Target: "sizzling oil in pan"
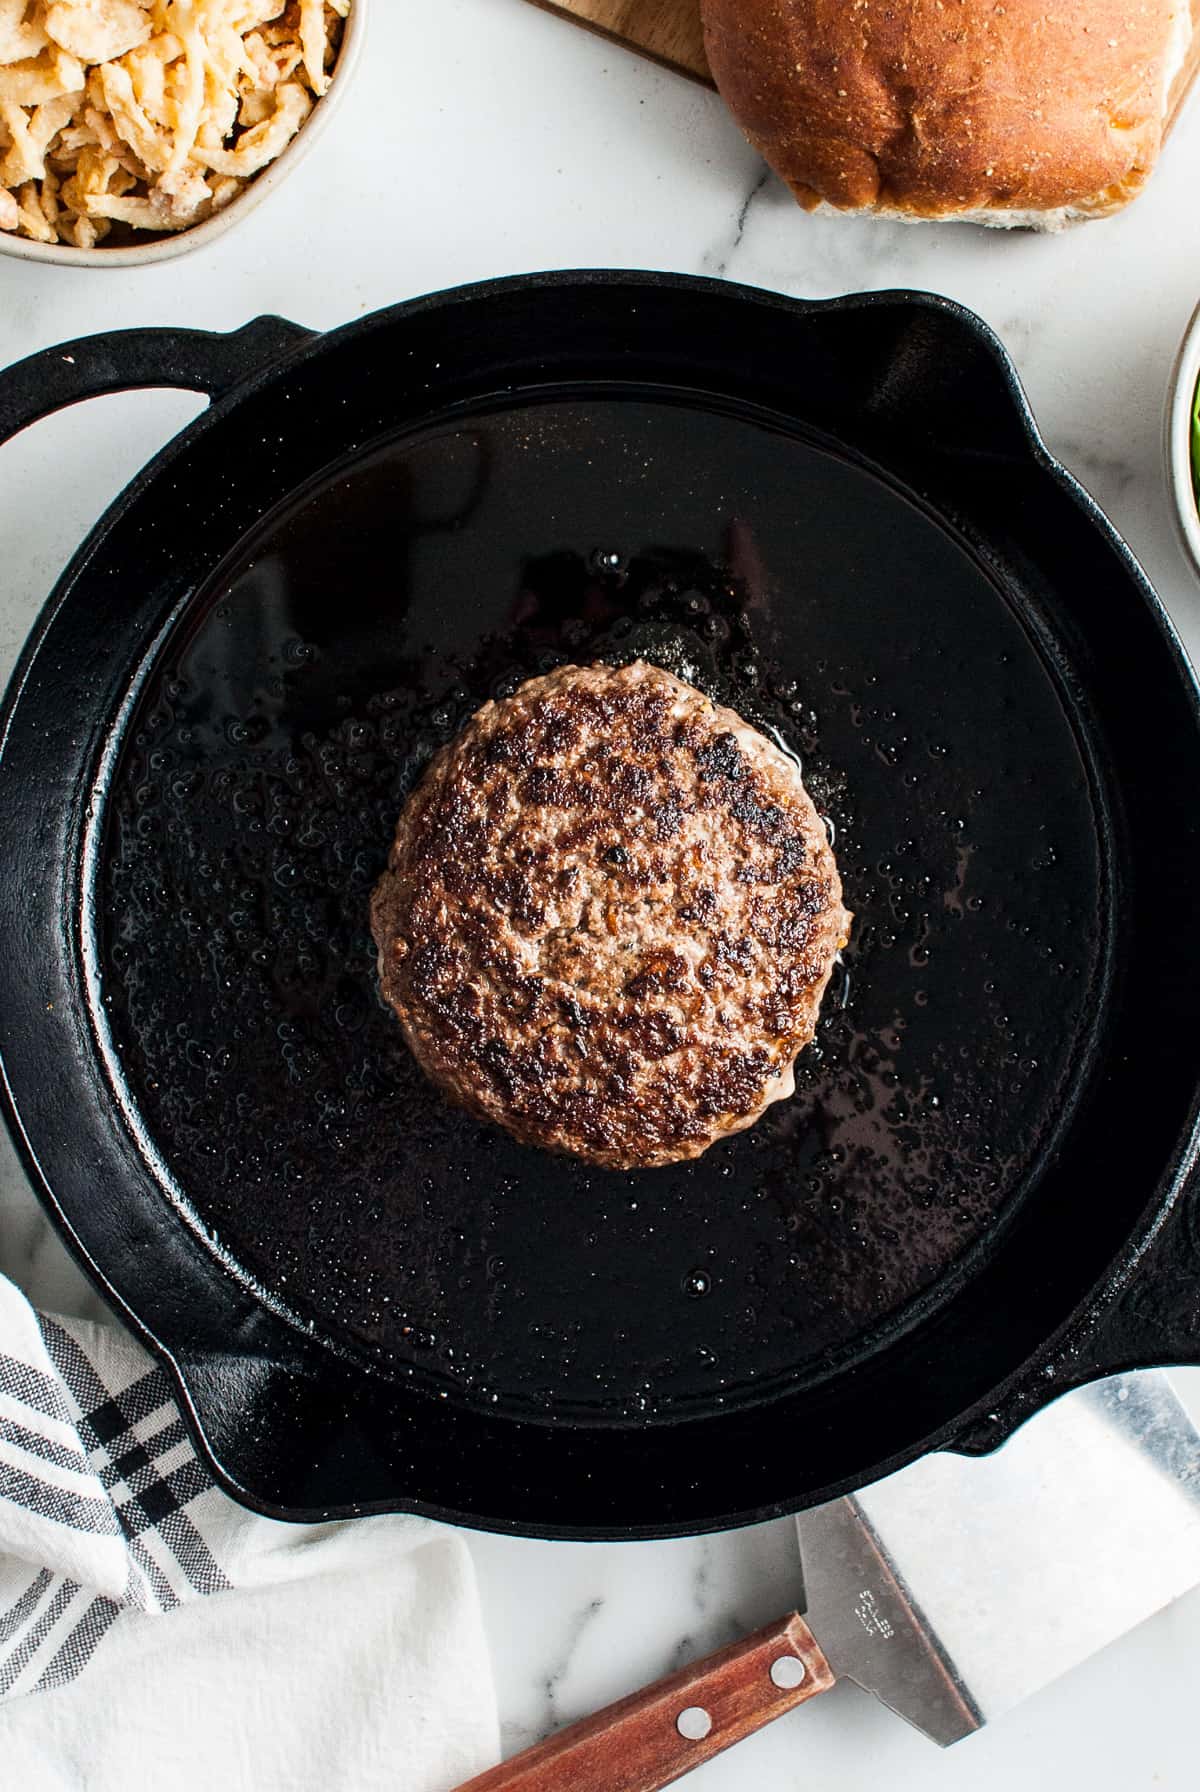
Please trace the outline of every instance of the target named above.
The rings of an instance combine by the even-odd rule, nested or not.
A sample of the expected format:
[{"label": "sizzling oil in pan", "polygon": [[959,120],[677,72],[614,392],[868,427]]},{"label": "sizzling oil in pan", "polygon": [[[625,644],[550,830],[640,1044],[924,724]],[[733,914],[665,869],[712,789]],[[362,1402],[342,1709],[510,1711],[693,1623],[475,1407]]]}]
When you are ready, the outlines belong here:
[{"label": "sizzling oil in pan", "polygon": [[[1071,715],[1018,610],[950,533],[868,471],[760,420],[658,401],[592,396],[502,408],[383,446],[326,477],[265,523],[196,600],[151,677],[110,797],[102,878],[104,995],[121,1074],[184,1206],[242,1275],[330,1343],[475,1403],[555,1417],[660,1416],[750,1397],[859,1353],[937,1291],[1036,1175],[1079,1080],[1105,946],[1099,825]],[[651,658],[736,707],[795,751],[831,824],[856,925],[845,977],[832,987],[816,1044],[799,1060],[796,1097],[692,1164],[629,1174],[598,1171],[522,1147],[456,1112],[424,1082],[377,993],[367,905],[404,799],[431,754],[487,698],[560,661]]]}]

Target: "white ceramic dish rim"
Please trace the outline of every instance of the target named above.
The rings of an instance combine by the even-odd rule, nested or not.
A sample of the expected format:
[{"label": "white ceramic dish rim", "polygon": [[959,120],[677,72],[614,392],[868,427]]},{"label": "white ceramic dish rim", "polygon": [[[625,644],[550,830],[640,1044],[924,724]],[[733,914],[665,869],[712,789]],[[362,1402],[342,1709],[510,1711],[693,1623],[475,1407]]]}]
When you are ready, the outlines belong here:
[{"label": "white ceramic dish rim", "polygon": [[201,223],[176,234],[117,248],[78,249],[66,244],[43,244],[5,232],[0,234],[0,253],[32,262],[84,268],[129,268],[167,261],[210,244],[250,214],[298,167],[344,99],[361,56],[368,0],[352,0],[332,80],[325,96],[317,102],[308,120],[282,154],[249,184],[227,207]]},{"label": "white ceramic dish rim", "polygon": [[1191,457],[1191,428],[1192,410],[1200,375],[1200,308],[1198,304],[1190,320],[1175,361],[1169,386],[1164,421],[1164,455],[1174,517],[1182,545],[1195,572],[1200,576],[1200,513],[1193,479]]}]

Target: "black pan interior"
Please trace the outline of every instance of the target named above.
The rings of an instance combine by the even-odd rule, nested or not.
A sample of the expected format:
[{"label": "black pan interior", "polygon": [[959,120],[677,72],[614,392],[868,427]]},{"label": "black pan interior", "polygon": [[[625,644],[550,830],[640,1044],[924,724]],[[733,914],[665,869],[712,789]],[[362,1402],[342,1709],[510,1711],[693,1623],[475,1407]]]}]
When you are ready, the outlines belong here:
[{"label": "black pan interior", "polygon": [[[998,573],[917,494],[823,437],[751,405],[611,384],[498,398],[379,440],[324,470],[250,532],[186,604],[151,662],[110,791],[95,882],[97,966],[111,1073],[148,1146],[162,1188],[240,1279],[335,1349],[496,1415],[591,1424],[701,1417],[860,1363],[952,1295],[1031,1195],[1051,1201],[1076,1173],[1065,1138],[1107,1044],[1118,905],[1113,794],[1097,771],[1091,723],[1036,585]],[[422,1080],[377,993],[366,906],[402,802],[430,755],[484,699],[555,663],[641,656],[686,676],[794,748],[834,830],[856,931],[792,1099],[694,1164],[622,1176],[526,1149],[454,1111]]]}]

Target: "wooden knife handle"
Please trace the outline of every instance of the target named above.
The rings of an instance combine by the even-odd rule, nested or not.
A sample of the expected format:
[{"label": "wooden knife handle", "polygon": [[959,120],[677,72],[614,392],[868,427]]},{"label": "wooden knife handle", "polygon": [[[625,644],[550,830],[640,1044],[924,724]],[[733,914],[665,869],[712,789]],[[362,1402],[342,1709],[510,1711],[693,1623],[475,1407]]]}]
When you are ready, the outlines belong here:
[{"label": "wooden knife handle", "polygon": [[[795,1613],[566,1728],[458,1789],[464,1792],[657,1792],[777,1717],[833,1686],[835,1677],[808,1627]],[[708,1731],[691,1740],[681,1732],[680,1719],[685,1712],[694,1720],[683,1728]],[[797,1663],[804,1671],[797,1685],[787,1684],[797,1676]]]}]

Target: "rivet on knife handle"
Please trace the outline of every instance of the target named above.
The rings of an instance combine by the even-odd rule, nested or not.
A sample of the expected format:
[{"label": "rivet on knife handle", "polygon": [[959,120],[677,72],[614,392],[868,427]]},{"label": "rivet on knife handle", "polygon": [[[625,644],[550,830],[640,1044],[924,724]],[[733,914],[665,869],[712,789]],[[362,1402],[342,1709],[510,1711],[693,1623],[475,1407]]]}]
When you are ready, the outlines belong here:
[{"label": "rivet on knife handle", "polygon": [[459,1788],[459,1792],[620,1792],[656,1792],[779,1716],[834,1685],[835,1675],[801,1617],[794,1614],[683,1669],[565,1729]]}]

